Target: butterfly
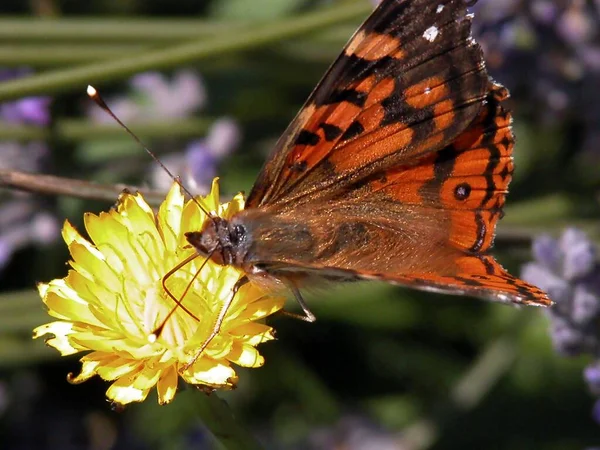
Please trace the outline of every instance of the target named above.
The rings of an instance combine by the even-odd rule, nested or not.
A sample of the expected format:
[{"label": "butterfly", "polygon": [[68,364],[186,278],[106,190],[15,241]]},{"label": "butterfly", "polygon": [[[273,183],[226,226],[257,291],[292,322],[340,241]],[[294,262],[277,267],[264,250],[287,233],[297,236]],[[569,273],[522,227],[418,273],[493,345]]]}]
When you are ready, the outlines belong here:
[{"label": "butterfly", "polygon": [[512,153],[514,142],[510,113],[502,106],[509,92],[487,75],[482,50],[471,34],[471,18],[464,0],[383,0],[350,40],[271,152],[247,199],[245,209],[228,220],[214,216],[205,222],[201,230],[186,233],[187,240],[197,251],[219,264],[238,266],[246,275],[239,285],[248,281],[291,289],[304,311],[303,320],[315,320],[298,288],[315,280],[378,280],[424,290],[478,297],[494,301],[547,307],[553,303],[542,290],[511,275],[489,254],[514,168]]}]

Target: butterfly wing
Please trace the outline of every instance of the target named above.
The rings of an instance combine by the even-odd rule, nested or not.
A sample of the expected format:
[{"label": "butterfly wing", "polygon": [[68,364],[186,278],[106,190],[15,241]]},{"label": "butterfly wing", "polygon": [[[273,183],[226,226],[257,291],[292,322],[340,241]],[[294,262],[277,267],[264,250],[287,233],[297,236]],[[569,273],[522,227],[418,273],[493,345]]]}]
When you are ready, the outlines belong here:
[{"label": "butterfly wing", "polygon": [[281,206],[293,201],[295,206],[304,201],[332,197],[344,191],[347,186],[381,169],[406,162],[424,154],[438,151],[454,140],[479,112],[486,92],[487,80],[481,49],[471,36],[470,23],[464,0],[383,0],[380,5],[351,39],[279,141],[260,174],[247,200],[246,207]]},{"label": "butterfly wing", "polygon": [[514,140],[510,125],[511,117],[501,104],[508,94],[504,88],[490,82],[484,104],[475,120],[451,143],[438,152],[425,155],[409,164],[387,168],[349,187],[342,198],[308,203],[288,208],[280,208],[274,213],[247,210],[255,244],[251,262],[276,277],[291,278],[309,274],[338,278],[378,279],[422,289],[476,296],[498,301],[543,306],[548,306],[552,303],[543,291],[509,274],[487,252],[492,245],[496,224],[500,217],[513,170],[512,152]]},{"label": "butterfly wing", "polygon": [[309,276],[375,279],[426,289],[488,298],[494,300],[546,306],[552,304],[544,292],[508,274],[487,252],[491,246],[513,169],[510,117],[500,104],[508,96],[505,89],[489,81],[480,47],[471,36],[470,18],[463,0],[384,0],[353,37],[285,133],[264,167],[239,217],[252,241],[244,262],[251,268],[258,268],[275,277],[296,280]]},{"label": "butterfly wing", "polygon": [[[499,301],[549,307],[553,303],[542,290],[511,275],[487,252],[492,246],[497,222],[503,215],[502,209],[514,168],[512,154],[514,139],[511,128],[511,116],[500,103],[508,97],[508,92],[501,86],[490,82],[485,104],[475,121],[452,143],[436,154],[426,156],[415,166],[408,168],[398,167],[385,171],[383,176],[368,183],[365,190],[408,207],[419,208],[423,215],[435,217],[436,230],[429,229],[419,238],[434,244],[434,252],[446,248],[446,253],[440,261],[449,263],[445,268],[437,269],[435,264],[428,263],[422,270],[401,272],[362,272],[362,278],[378,278],[427,290],[473,295]],[[426,258],[433,253],[420,256]]]}]

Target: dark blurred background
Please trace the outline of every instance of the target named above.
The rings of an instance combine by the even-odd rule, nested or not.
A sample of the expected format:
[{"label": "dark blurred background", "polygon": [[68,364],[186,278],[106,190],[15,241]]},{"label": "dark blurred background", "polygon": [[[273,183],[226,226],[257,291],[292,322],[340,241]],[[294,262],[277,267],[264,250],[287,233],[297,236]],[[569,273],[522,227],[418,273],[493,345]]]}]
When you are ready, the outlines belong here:
[{"label": "dark blurred background", "polygon": [[[545,261],[544,249],[553,248],[557,265],[580,259],[560,237],[564,229],[577,230],[578,241],[592,257],[600,234],[598,201],[600,178],[600,4],[597,0],[480,1],[474,8],[474,34],[486,51],[489,73],[511,90],[517,140],[515,155],[517,166],[494,254],[515,275],[531,260],[548,269],[530,276],[547,290],[560,286],[564,307],[551,315],[539,310],[520,309],[464,298],[429,294],[375,283],[341,286],[306,294],[318,322],[308,324],[284,318],[275,319],[278,339],[261,347],[267,361],[261,370],[240,370],[240,388],[224,395],[238,418],[270,449],[590,449],[600,444],[600,410],[593,393],[600,394],[598,359],[600,272],[591,262],[582,280]],[[341,19],[285,39],[276,36],[235,52],[231,48],[155,69],[91,79],[117,113],[165,162],[198,192],[205,192],[213,176],[220,175],[225,197],[250,188],[268,152],[348,38],[374,5],[366,0],[292,0],[112,1],[3,0],[0,9],[0,82],[53,73],[67,77],[22,99],[10,98],[0,105],[0,167],[110,183],[128,183],[165,191],[170,183],[142,149],[85,96],[86,81],[69,82],[70,70],[198,41],[214,47],[239,31],[258,27],[269,30],[321,11],[339,15]],[[219,449],[194,413],[194,390],[183,386],[171,406],[157,407],[155,395],[118,413],[105,401],[106,382],[96,379],[74,387],[66,382],[66,374],[80,368],[76,357],[60,358],[56,352],[30,340],[32,328],[50,320],[34,290],[35,282],[65,276],[68,255],[59,233],[64,218],[81,227],[83,211],[104,211],[113,203],[33,194],[0,190],[0,449]],[[586,291],[584,312],[573,319],[582,282]],[[356,9],[353,20],[339,13]]]}]

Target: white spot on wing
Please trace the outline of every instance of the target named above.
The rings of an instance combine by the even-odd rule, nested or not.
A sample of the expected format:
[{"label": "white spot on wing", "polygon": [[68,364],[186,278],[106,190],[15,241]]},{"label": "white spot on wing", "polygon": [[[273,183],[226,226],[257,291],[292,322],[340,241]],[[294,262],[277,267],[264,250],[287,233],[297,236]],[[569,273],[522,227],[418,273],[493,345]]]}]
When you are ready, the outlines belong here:
[{"label": "white spot on wing", "polygon": [[430,87],[426,87],[424,91],[424,95],[425,93],[426,95],[430,94],[431,90],[431,88]]},{"label": "white spot on wing", "polygon": [[442,4],[438,5],[438,6],[436,10],[436,14],[437,12],[438,14],[442,12],[444,8],[444,6],[445,5]]},{"label": "white spot on wing", "polygon": [[439,34],[439,30],[436,26],[432,26],[425,30],[425,31],[423,35],[424,38],[430,42],[433,42]]}]

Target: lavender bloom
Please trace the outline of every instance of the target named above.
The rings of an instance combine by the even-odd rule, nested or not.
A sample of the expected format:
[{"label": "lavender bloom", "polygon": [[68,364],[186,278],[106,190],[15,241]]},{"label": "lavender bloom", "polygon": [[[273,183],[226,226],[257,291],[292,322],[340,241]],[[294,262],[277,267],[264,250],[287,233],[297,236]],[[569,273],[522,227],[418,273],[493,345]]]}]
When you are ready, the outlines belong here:
[{"label": "lavender bloom", "polygon": [[472,8],[475,13],[474,35],[485,50],[488,70],[512,91],[516,98],[536,114],[538,120],[555,124],[562,123],[567,119],[584,124],[586,138],[581,147],[585,150],[596,149],[600,123],[598,107],[600,100],[597,87],[600,83],[600,4],[593,0],[565,1],[531,0],[512,0],[508,1],[479,1]]},{"label": "lavender bloom", "polygon": [[[219,162],[237,147],[241,138],[241,133],[238,125],[233,119],[223,118],[216,121],[212,126],[206,138],[200,140],[192,141],[183,152],[169,155],[162,158],[163,163],[175,174],[180,176],[184,185],[194,193],[204,193],[209,191],[212,180],[216,175]],[[153,164],[151,177],[153,185],[161,189],[167,190],[172,181],[162,168]]]},{"label": "lavender bloom", "polygon": [[565,231],[559,240],[546,236],[539,236],[533,243],[534,262],[526,264],[522,271],[522,278],[537,285],[546,291],[557,304],[548,312],[551,322],[553,343],[556,350],[566,356],[573,356],[585,353],[596,353],[600,346],[600,334],[595,324],[600,315],[600,275],[595,259],[595,249],[584,233],[571,227]]},{"label": "lavender bloom", "polygon": [[339,422],[331,428],[321,429],[314,432],[308,437],[307,445],[302,447],[317,450],[321,450],[337,448],[343,448],[349,450],[358,450],[371,448],[381,450],[396,450],[400,448],[400,435],[388,432],[364,417],[358,416],[346,416],[341,418]]},{"label": "lavender bloom", "polygon": [[[43,126],[48,125],[50,121],[50,107],[51,99],[48,97],[28,97],[14,101],[0,104],[0,121],[4,121],[9,123],[38,125]],[[0,81],[4,81],[26,75],[30,72],[25,69],[10,70],[4,69],[0,69]]]},{"label": "lavender bloom", "polygon": [[[133,95],[114,98],[107,100],[115,114],[126,123],[169,118],[173,119],[187,117],[204,106],[206,102],[206,91],[202,79],[194,72],[187,70],[177,71],[169,80],[165,75],[155,72],[142,73],[133,77],[130,83],[133,90]],[[113,119],[98,107],[92,104],[88,112],[91,118],[100,123],[112,123]]]},{"label": "lavender bloom", "polygon": [[[110,99],[108,103],[115,114],[126,123],[137,121],[164,119],[175,119],[188,116],[198,111],[206,104],[207,96],[206,89],[200,76],[190,70],[181,70],[169,78],[162,74],[154,72],[143,73],[132,78],[130,84],[133,90],[132,95]],[[222,118],[213,124],[206,138],[190,142],[184,151],[161,156],[161,160],[173,174],[181,177],[185,186],[193,192],[200,193],[207,192],[216,173],[218,163],[238,146],[240,138],[240,131],[236,122],[228,118]],[[167,191],[172,182],[171,177],[160,167],[152,162],[150,179],[153,186]],[[93,120],[104,123],[111,122],[112,118],[99,108],[94,106],[88,111]]]},{"label": "lavender bloom", "polygon": [[[14,252],[29,245],[51,243],[59,234],[59,225],[57,219],[49,212],[42,209],[33,196],[20,192],[4,192],[0,200],[0,269],[4,267],[10,260]],[[49,150],[45,143],[36,141],[23,143],[10,141],[0,142],[0,169],[24,171],[34,173],[41,171],[49,155]],[[44,126],[48,125],[50,121],[50,105],[51,99],[47,97],[29,97],[10,102],[0,104],[0,121],[15,124],[24,124]],[[25,75],[30,72],[24,68],[17,70],[0,70],[0,81]]]},{"label": "lavender bloom", "polygon": [[[593,394],[600,397],[600,329],[598,325],[600,318],[600,267],[597,262],[595,247],[583,232],[569,227],[557,241],[549,236],[541,236],[535,239],[533,245],[534,261],[523,266],[521,275],[523,279],[536,285],[545,290],[556,303],[554,307],[548,310],[553,344],[556,351],[564,356],[592,355],[598,360],[584,369],[584,378]],[[600,399],[596,404],[593,411],[594,418],[600,423]]]}]

